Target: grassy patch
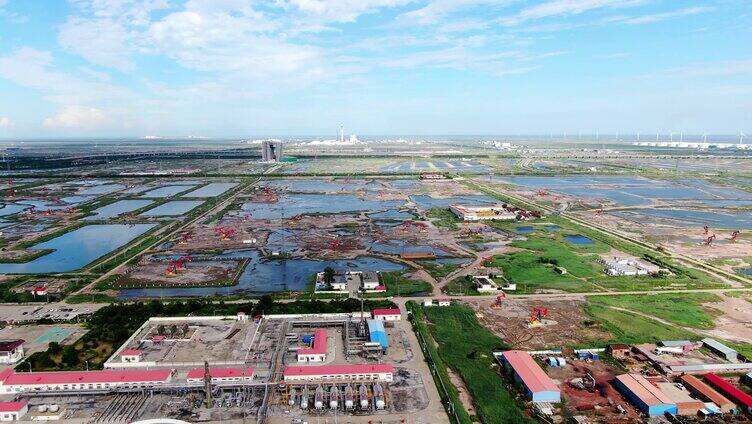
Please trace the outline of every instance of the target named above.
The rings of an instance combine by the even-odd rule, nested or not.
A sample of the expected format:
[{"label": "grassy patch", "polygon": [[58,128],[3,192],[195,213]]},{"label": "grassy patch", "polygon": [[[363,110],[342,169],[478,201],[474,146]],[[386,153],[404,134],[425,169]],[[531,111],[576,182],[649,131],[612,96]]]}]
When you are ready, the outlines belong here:
[{"label": "grassy patch", "polygon": [[702,303],[721,301],[718,297],[710,293],[692,293],[687,294],[628,295],[622,296],[595,296],[588,299],[591,304],[618,307],[635,311],[649,315],[683,326],[701,329],[707,329],[714,328],[714,317],[719,315],[718,311],[702,307]]},{"label": "grassy patch", "polygon": [[423,269],[436,279],[439,280],[445,277],[454,271],[460,268],[462,264],[458,264],[446,263],[444,264],[433,261],[420,261],[418,262]]},{"label": "grassy patch", "polygon": [[396,271],[394,272],[385,272],[381,273],[382,281],[386,286],[387,290],[385,294],[374,294],[378,296],[401,296],[414,295],[432,292],[432,285],[427,282],[406,277],[403,272]]},{"label": "grassy patch", "polygon": [[460,222],[456,215],[447,208],[430,208],[426,213],[427,217],[432,221],[432,223],[438,227],[443,228],[450,230],[455,231],[459,228],[457,224]]},{"label": "grassy patch", "polygon": [[632,313],[615,310],[603,305],[589,304],[585,306],[586,313],[599,322],[602,328],[613,335],[612,340],[604,340],[594,341],[599,345],[615,343],[624,343],[628,344],[654,342],[665,340],[685,339],[694,340],[699,338],[696,333],[665,325],[654,320],[636,315]]},{"label": "grassy patch", "polygon": [[498,366],[491,352],[508,349],[504,342],[478,323],[472,310],[464,305],[456,304],[449,307],[422,309],[428,321],[428,328],[433,338],[438,344],[437,351],[442,361],[458,373],[463,380],[473,400],[480,421],[487,424],[500,423],[516,423],[533,422],[525,416],[521,407],[522,397],[515,391],[510,391],[510,382],[500,375]]}]

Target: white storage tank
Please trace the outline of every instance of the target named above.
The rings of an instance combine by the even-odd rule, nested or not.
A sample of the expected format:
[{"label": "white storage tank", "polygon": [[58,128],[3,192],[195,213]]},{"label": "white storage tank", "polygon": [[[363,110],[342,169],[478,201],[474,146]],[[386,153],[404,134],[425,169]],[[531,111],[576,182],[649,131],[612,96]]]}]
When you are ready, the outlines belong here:
[{"label": "white storage tank", "polygon": [[48,410],[52,413],[58,412],[60,408],[59,405],[55,404],[53,404],[49,406]]}]

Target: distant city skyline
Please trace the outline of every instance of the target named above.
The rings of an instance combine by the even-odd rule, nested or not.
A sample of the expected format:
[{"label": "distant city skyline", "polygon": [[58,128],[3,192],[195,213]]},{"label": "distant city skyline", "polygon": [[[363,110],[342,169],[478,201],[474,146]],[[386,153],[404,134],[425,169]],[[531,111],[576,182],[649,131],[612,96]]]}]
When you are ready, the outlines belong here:
[{"label": "distant city skyline", "polygon": [[665,134],[726,134],[752,134],[752,3],[739,1],[585,0],[444,0],[422,1],[400,0],[67,0],[40,1],[0,0],[0,139],[33,138],[181,136],[232,137],[316,135],[337,139],[343,122],[346,134],[431,135],[594,134]]}]

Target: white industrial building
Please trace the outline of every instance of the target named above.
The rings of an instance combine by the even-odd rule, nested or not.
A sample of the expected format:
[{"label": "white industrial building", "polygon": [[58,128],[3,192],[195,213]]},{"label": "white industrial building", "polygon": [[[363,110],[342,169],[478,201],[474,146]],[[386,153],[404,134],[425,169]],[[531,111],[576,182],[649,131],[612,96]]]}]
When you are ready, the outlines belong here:
[{"label": "white industrial building", "polygon": [[498,291],[498,287],[494,281],[490,278],[484,275],[472,276],[473,282],[478,292],[491,292]]},{"label": "white industrial building", "polygon": [[390,308],[388,309],[376,309],[372,311],[372,315],[373,319],[385,321],[401,321],[401,311],[397,308]]},{"label": "white industrial building", "polygon": [[23,343],[26,341],[22,339],[15,340],[0,340],[0,363],[7,364],[12,364],[16,363],[20,361],[24,358],[24,354]]},{"label": "white industrial building", "polygon": [[474,206],[454,204],[450,206],[450,210],[460,219],[464,221],[495,220],[513,220],[517,218],[517,213],[508,209],[504,205]]},{"label": "white industrial building", "polygon": [[649,271],[646,265],[633,259],[625,258],[614,258],[610,260],[603,260],[602,262],[608,274],[612,276],[629,276],[648,275]]}]

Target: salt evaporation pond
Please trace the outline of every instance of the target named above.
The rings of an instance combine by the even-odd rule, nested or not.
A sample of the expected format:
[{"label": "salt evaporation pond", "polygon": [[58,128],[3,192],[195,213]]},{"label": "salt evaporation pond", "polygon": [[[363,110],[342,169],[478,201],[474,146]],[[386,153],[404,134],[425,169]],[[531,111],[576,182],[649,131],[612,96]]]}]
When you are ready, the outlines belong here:
[{"label": "salt evaporation pond", "polygon": [[371,191],[380,190],[384,188],[379,182],[360,179],[341,180],[332,180],[310,179],[303,180],[291,179],[283,179],[281,180],[273,180],[265,181],[259,184],[261,186],[276,188],[286,188],[288,192],[307,193],[326,193],[349,192],[364,190],[369,190]]},{"label": "salt evaporation pond", "polygon": [[20,212],[30,207],[30,205],[26,205],[14,203],[4,204],[0,205],[0,216],[7,216],[15,214]]},{"label": "salt evaporation pond", "polygon": [[434,160],[430,161],[397,162],[383,166],[381,170],[384,172],[434,172],[446,171],[476,173],[486,173],[491,169],[487,166],[475,161],[449,160],[447,161]]},{"label": "salt evaporation pond", "polygon": [[457,203],[467,205],[480,205],[497,204],[501,202],[491,197],[484,195],[470,195],[447,197],[434,197],[427,195],[413,195],[408,198],[422,209],[441,208],[447,208],[451,205]]},{"label": "salt evaporation pond", "polygon": [[519,226],[515,228],[515,232],[519,233],[520,234],[526,234],[531,233],[535,230],[534,227],[530,226]]},{"label": "salt evaporation pond", "polygon": [[201,205],[204,201],[195,201],[179,200],[177,201],[170,201],[140,214],[140,216],[154,217],[169,216],[179,216],[184,214]]},{"label": "salt evaporation pond", "polygon": [[218,196],[231,189],[237,186],[239,183],[212,183],[190,192],[184,194],[180,197],[205,198],[214,197]]},{"label": "salt evaporation pond", "polygon": [[600,199],[606,199],[622,206],[633,206],[650,205],[656,200],[682,200],[707,205],[716,205],[718,201],[724,200],[738,202],[740,206],[752,204],[752,194],[730,187],[719,186],[703,180],[693,179],[683,181],[657,180],[640,177],[612,176],[560,176],[554,177],[532,176],[528,177],[522,176],[494,177],[492,181],[522,186],[532,189],[545,189],[581,198]]},{"label": "salt evaporation pond", "polygon": [[143,193],[141,197],[145,197],[160,198],[173,196],[177,194],[195,187],[195,185],[170,185],[157,188]]},{"label": "salt evaporation pond", "polygon": [[353,195],[299,194],[286,194],[281,197],[277,203],[267,203],[249,202],[242,204],[241,210],[251,213],[254,219],[272,219],[289,218],[301,214],[336,213],[370,211],[378,211],[402,207],[402,202],[396,201],[365,200]]},{"label": "salt evaporation pond", "polygon": [[88,195],[103,195],[112,193],[121,190],[125,189],[125,186],[120,184],[101,184],[103,185],[98,185],[87,187],[82,188],[77,191],[77,194],[85,196]]},{"label": "salt evaporation pond", "polygon": [[372,219],[383,220],[411,220],[415,218],[413,214],[405,211],[393,210],[388,210],[381,212],[369,214],[368,213],[368,217]]},{"label": "salt evaporation pond", "polygon": [[86,217],[85,220],[97,220],[106,219],[118,216],[122,214],[146,207],[154,202],[153,200],[141,199],[131,199],[129,200],[121,200],[101,207],[93,211],[95,215]]},{"label": "salt evaporation pond", "polygon": [[103,225],[88,225],[35,245],[30,249],[52,249],[52,252],[26,263],[6,263],[0,264],[0,273],[11,274],[46,273],[68,272],[77,270],[106,254],[132,241],[155,226],[157,224],[107,224]]},{"label": "salt evaporation pond", "polygon": [[119,298],[178,297],[208,296],[215,295],[244,294],[257,294],[284,291],[305,291],[312,275],[328,267],[341,271],[396,271],[403,270],[404,266],[384,259],[366,256],[362,256],[354,259],[324,260],[298,259],[277,259],[269,260],[261,258],[259,253],[255,250],[241,250],[218,255],[214,258],[250,259],[250,262],[241,275],[237,285],[229,287],[169,288],[127,289],[119,293]]},{"label": "salt evaporation pond", "polygon": [[706,225],[717,228],[738,229],[752,229],[752,212],[732,213],[723,213],[699,210],[677,209],[657,209],[646,208],[612,212],[612,214],[628,219],[643,222],[648,217],[662,218],[668,220],[675,225],[685,227],[702,226]]}]

